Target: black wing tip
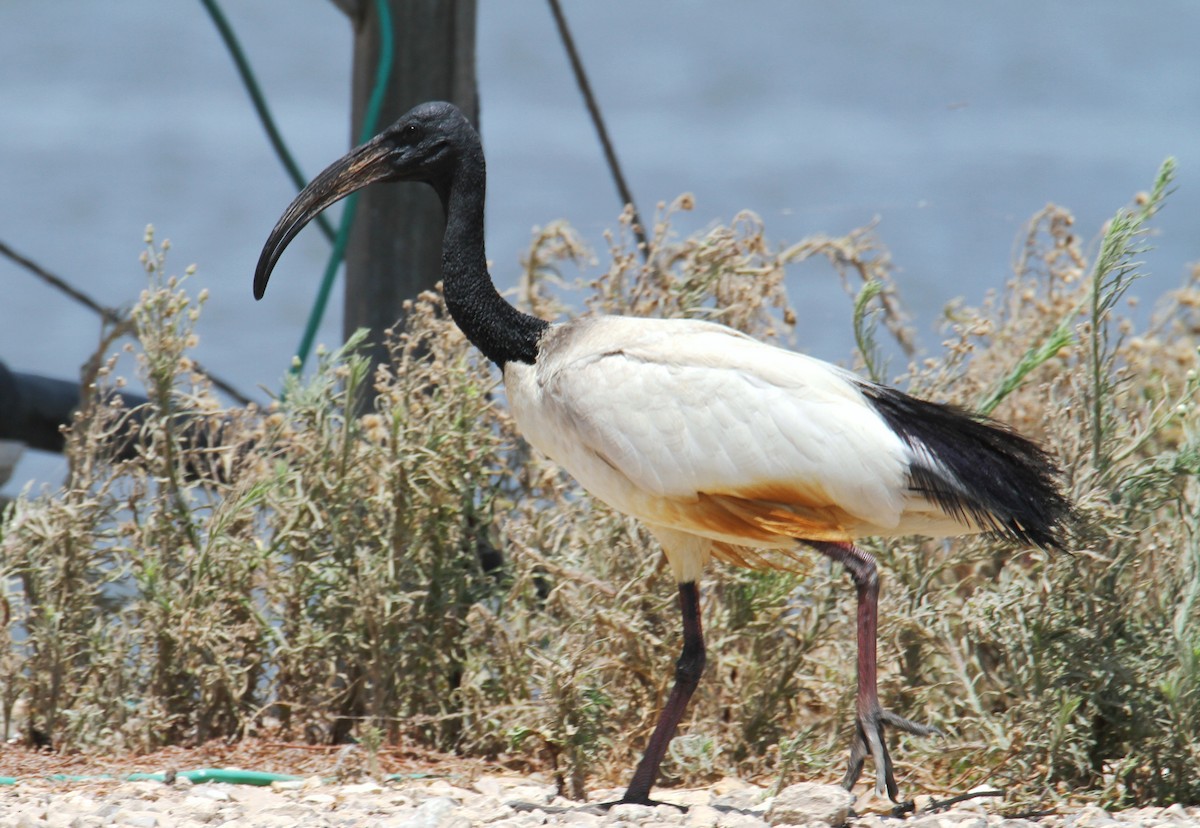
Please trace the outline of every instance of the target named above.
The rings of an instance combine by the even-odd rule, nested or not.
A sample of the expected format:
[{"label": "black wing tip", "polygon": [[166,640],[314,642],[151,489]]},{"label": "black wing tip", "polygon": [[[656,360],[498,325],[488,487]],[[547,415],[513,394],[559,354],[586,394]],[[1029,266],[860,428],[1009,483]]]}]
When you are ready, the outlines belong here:
[{"label": "black wing tip", "polygon": [[1067,550],[1079,522],[1077,510],[1060,485],[1064,475],[1047,450],[1004,424],[950,405],[922,400],[887,387],[864,383],[860,389],[887,423],[908,445],[922,445],[947,472],[915,462],[910,469],[911,486],[949,515],[1009,541],[1048,549]]},{"label": "black wing tip", "polygon": [[997,525],[993,534],[1015,542],[1035,546],[1047,550],[1068,551],[1077,532],[1079,515],[1075,505],[1063,490],[1064,472],[1044,448],[1002,424],[994,424],[1008,438],[1006,448],[1010,449],[1011,470],[1018,495],[1014,498],[997,498],[981,505],[993,515]]},{"label": "black wing tip", "polygon": [[1027,523],[1011,521],[989,533],[1014,542],[1034,546],[1049,551],[1067,552],[1072,546],[1072,540],[1076,534],[1076,527],[1078,516],[1074,507],[1065,497],[1056,492],[1057,498],[1060,502],[1053,507],[1053,512],[1040,521],[1034,520]]},{"label": "black wing tip", "polygon": [[1058,485],[1059,470],[1050,462],[1030,474],[1018,473],[1025,496],[1017,498],[998,498],[986,489],[965,492],[935,471],[922,466],[914,466],[910,471],[911,489],[934,503],[946,514],[965,524],[974,526],[985,534],[1016,544],[1032,546],[1047,550],[1068,551],[1077,533],[1078,515],[1074,506]]}]

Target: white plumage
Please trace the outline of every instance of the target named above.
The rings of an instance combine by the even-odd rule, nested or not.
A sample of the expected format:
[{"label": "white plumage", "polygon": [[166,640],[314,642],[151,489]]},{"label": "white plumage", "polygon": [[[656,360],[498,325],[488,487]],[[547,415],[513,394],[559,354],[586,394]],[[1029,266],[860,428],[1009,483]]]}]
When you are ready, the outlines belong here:
[{"label": "white plumage", "polygon": [[[908,470],[915,453],[868,403],[853,374],[805,355],[770,346],[724,326],[701,321],[593,316],[553,327],[544,335],[536,364],[509,362],[504,369],[505,386],[517,425],[526,440],[560,464],[592,494],[614,508],[645,521],[663,541],[662,529],[738,546],[794,550],[797,537],[840,542],[871,535],[962,534],[980,528],[949,516],[908,489]],[[712,544],[689,542],[685,551],[664,540],[664,549],[678,581],[696,580],[706,561]]]}]

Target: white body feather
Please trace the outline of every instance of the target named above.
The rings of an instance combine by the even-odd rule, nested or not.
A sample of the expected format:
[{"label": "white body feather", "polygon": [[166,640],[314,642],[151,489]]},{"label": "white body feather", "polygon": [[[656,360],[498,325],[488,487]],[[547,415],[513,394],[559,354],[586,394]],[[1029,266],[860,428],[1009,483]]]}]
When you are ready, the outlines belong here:
[{"label": "white body feather", "polygon": [[724,326],[698,321],[596,316],[552,327],[541,340],[536,365],[509,361],[503,374],[515,421],[529,442],[560,464],[591,493],[614,508],[642,520],[659,539],[679,581],[696,580],[712,551],[749,566],[764,561],[736,553],[738,548],[793,549],[797,540],[849,540],[861,536],[914,534],[957,535],[979,530],[956,520],[910,489],[909,468],[915,452],[891,429],[863,395],[853,375],[828,363],[759,342]]}]

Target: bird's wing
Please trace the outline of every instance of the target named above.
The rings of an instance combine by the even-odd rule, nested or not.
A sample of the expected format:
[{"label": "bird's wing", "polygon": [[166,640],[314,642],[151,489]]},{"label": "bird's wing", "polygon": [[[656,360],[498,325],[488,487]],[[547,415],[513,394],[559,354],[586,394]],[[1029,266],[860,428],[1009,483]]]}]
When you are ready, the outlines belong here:
[{"label": "bird's wing", "polygon": [[537,372],[538,416],[519,418],[528,437],[609,504],[648,520],[656,519],[622,500],[621,485],[645,502],[657,503],[684,523],[708,523],[698,528],[713,536],[761,542],[771,538],[849,539],[851,527],[864,524],[885,529],[900,522],[906,481],[907,457],[904,445],[871,408],[845,372],[827,363],[761,343],[722,326],[705,323],[608,317],[568,331]]}]

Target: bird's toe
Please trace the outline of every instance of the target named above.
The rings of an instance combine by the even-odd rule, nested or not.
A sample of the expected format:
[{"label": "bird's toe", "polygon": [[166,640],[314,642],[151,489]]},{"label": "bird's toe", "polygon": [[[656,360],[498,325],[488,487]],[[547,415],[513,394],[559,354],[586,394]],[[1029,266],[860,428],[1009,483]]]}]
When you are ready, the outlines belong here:
[{"label": "bird's toe", "polygon": [[880,796],[886,796],[894,802],[898,802],[898,787],[895,780],[893,765],[885,741],[885,725],[910,734],[924,736],[942,736],[942,731],[935,727],[914,722],[879,707],[875,707],[866,714],[859,717],[857,721],[846,774],[843,780],[843,787],[851,789],[861,774],[866,758],[870,756],[876,768],[876,793]]},{"label": "bird's toe", "polygon": [[925,736],[945,736],[944,732],[935,726],[918,723],[904,718],[890,711],[880,709],[879,714],[880,721],[883,724],[914,735]]}]

